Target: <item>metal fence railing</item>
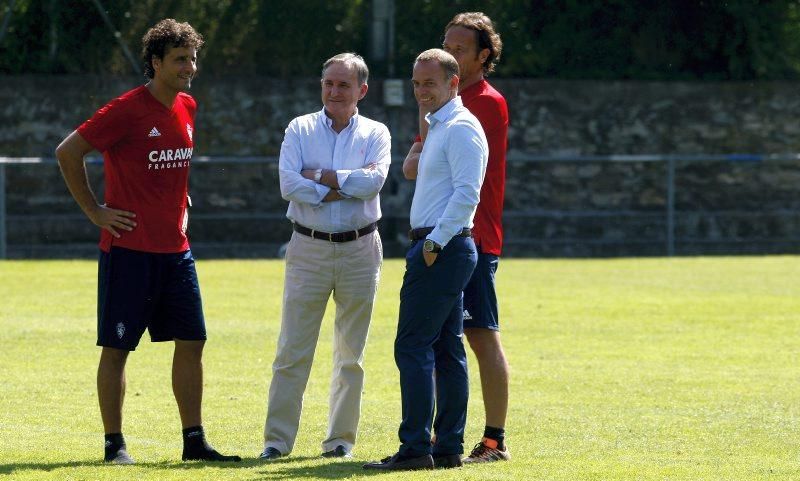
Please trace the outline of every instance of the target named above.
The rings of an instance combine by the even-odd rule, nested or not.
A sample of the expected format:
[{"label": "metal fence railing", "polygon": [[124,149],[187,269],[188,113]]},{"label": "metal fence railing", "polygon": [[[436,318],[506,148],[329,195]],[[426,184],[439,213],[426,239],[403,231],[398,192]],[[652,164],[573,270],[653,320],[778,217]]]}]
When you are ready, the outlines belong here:
[{"label": "metal fence railing", "polygon": [[[676,254],[676,200],[676,169],[679,165],[709,162],[762,164],[787,162],[800,164],[800,154],[788,154],[672,155],[618,155],[596,156],[568,155],[529,155],[511,154],[508,159],[509,165],[515,164],[544,165],[556,163],[590,164],[629,163],[651,164],[656,163],[665,165],[663,184],[665,194],[664,207],[660,214],[656,212],[637,213],[623,210],[601,213],[600,217],[607,214],[636,215],[651,217],[661,215],[663,222],[663,236],[658,236],[663,242],[663,255],[672,256]],[[0,157],[0,259],[8,258],[7,170],[20,166],[35,164],[53,167],[56,163],[55,159],[43,157]],[[273,164],[278,160],[274,157],[197,156],[192,159],[193,164],[207,165],[220,164]],[[581,217],[581,212],[544,211],[533,209],[506,210],[504,214],[507,220],[538,216],[544,218]],[[242,212],[213,215],[218,219],[270,218],[279,219],[283,217],[285,210],[280,212],[251,214]],[[775,209],[775,215],[788,215],[797,214],[790,210]],[[88,157],[86,161],[90,164],[102,164],[100,157]],[[546,243],[546,239],[527,239],[519,242]],[[595,213],[587,213],[587,217],[599,217]],[[394,216],[399,219],[404,217],[398,214]],[[399,163],[402,159],[394,159]],[[206,218],[213,216],[205,214]],[[201,219],[205,216],[200,214]]]},{"label": "metal fence railing", "polygon": [[676,164],[681,163],[715,162],[750,163],[779,162],[800,162],[800,154],[698,154],[694,155],[680,154],[669,155],[659,154],[657,155],[604,155],[588,156],[575,155],[571,156],[533,155],[520,156],[514,159],[518,161],[544,163],[551,162],[609,162],[666,163],[666,170],[665,189],[667,194],[665,203],[666,231],[665,254],[670,257],[675,255],[675,220]]}]

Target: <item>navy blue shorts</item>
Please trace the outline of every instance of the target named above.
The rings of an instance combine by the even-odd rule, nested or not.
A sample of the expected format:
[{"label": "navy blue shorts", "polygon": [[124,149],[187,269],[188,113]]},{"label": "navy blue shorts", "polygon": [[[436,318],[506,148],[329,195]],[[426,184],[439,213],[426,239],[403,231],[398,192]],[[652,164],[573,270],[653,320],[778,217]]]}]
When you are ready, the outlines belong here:
[{"label": "navy blue shorts", "polygon": [[109,253],[100,252],[98,275],[98,336],[97,345],[131,351],[135,350],[146,328],[153,342],[180,340],[206,340],[206,331],[199,286],[194,259],[190,250],[181,253],[167,254],[142,252],[113,246]]},{"label": "navy blue shorts", "polygon": [[497,255],[482,253],[479,249],[477,265],[464,291],[464,328],[481,328],[499,331],[498,308],[495,285],[495,274],[498,268],[499,260]]}]

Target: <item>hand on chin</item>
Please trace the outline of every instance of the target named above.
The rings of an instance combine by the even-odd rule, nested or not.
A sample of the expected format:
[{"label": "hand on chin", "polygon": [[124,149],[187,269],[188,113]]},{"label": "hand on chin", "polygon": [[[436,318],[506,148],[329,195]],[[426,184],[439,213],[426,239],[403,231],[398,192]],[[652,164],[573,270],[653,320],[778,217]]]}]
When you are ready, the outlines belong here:
[{"label": "hand on chin", "polygon": [[424,102],[418,101],[418,105],[420,110],[424,113],[428,113],[435,109],[435,105],[433,101],[428,101]]}]

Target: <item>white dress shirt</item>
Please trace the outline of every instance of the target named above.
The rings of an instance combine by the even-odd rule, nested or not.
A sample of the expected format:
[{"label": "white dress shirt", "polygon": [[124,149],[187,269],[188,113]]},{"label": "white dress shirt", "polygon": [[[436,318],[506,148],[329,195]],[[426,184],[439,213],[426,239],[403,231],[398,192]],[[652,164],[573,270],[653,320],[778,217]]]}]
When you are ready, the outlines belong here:
[{"label": "white dress shirt", "polygon": [[[381,213],[378,194],[386,179],[391,161],[390,147],[391,139],[389,131],[384,124],[359,115],[357,111],[343,130],[338,133],[332,128],[333,122],[323,110],[295,118],[286,129],[279,157],[279,172],[281,196],[289,202],[287,217],[292,221],[312,229],[327,232],[339,232],[356,230],[380,219]],[[347,198],[338,201],[321,202],[331,189],[301,175],[303,169],[324,169],[336,171],[340,193]],[[370,164],[377,164],[375,169],[368,168]]]},{"label": "white dress shirt", "polygon": [[465,227],[472,227],[488,160],[488,144],[483,130],[477,118],[463,106],[461,98],[457,96],[435,112],[425,117],[430,125],[419,161],[415,189],[410,214],[411,228],[434,227],[428,238],[444,246]]}]

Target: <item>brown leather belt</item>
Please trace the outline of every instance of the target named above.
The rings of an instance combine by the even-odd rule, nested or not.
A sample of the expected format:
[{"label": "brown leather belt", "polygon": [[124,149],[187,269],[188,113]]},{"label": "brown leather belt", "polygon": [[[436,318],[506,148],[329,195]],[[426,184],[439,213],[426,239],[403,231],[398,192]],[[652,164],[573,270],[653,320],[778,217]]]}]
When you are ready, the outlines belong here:
[{"label": "brown leather belt", "polygon": [[[425,239],[434,229],[434,227],[423,227],[421,228],[413,229],[409,230],[408,234],[410,241],[415,241]],[[472,233],[470,228],[464,228],[455,236],[468,237],[472,237]]]},{"label": "brown leather belt", "polygon": [[323,232],[308,228],[297,223],[293,223],[293,229],[297,232],[315,239],[324,240],[335,243],[349,242],[355,240],[376,230],[377,228],[377,223],[375,222],[357,230],[333,233]]}]

